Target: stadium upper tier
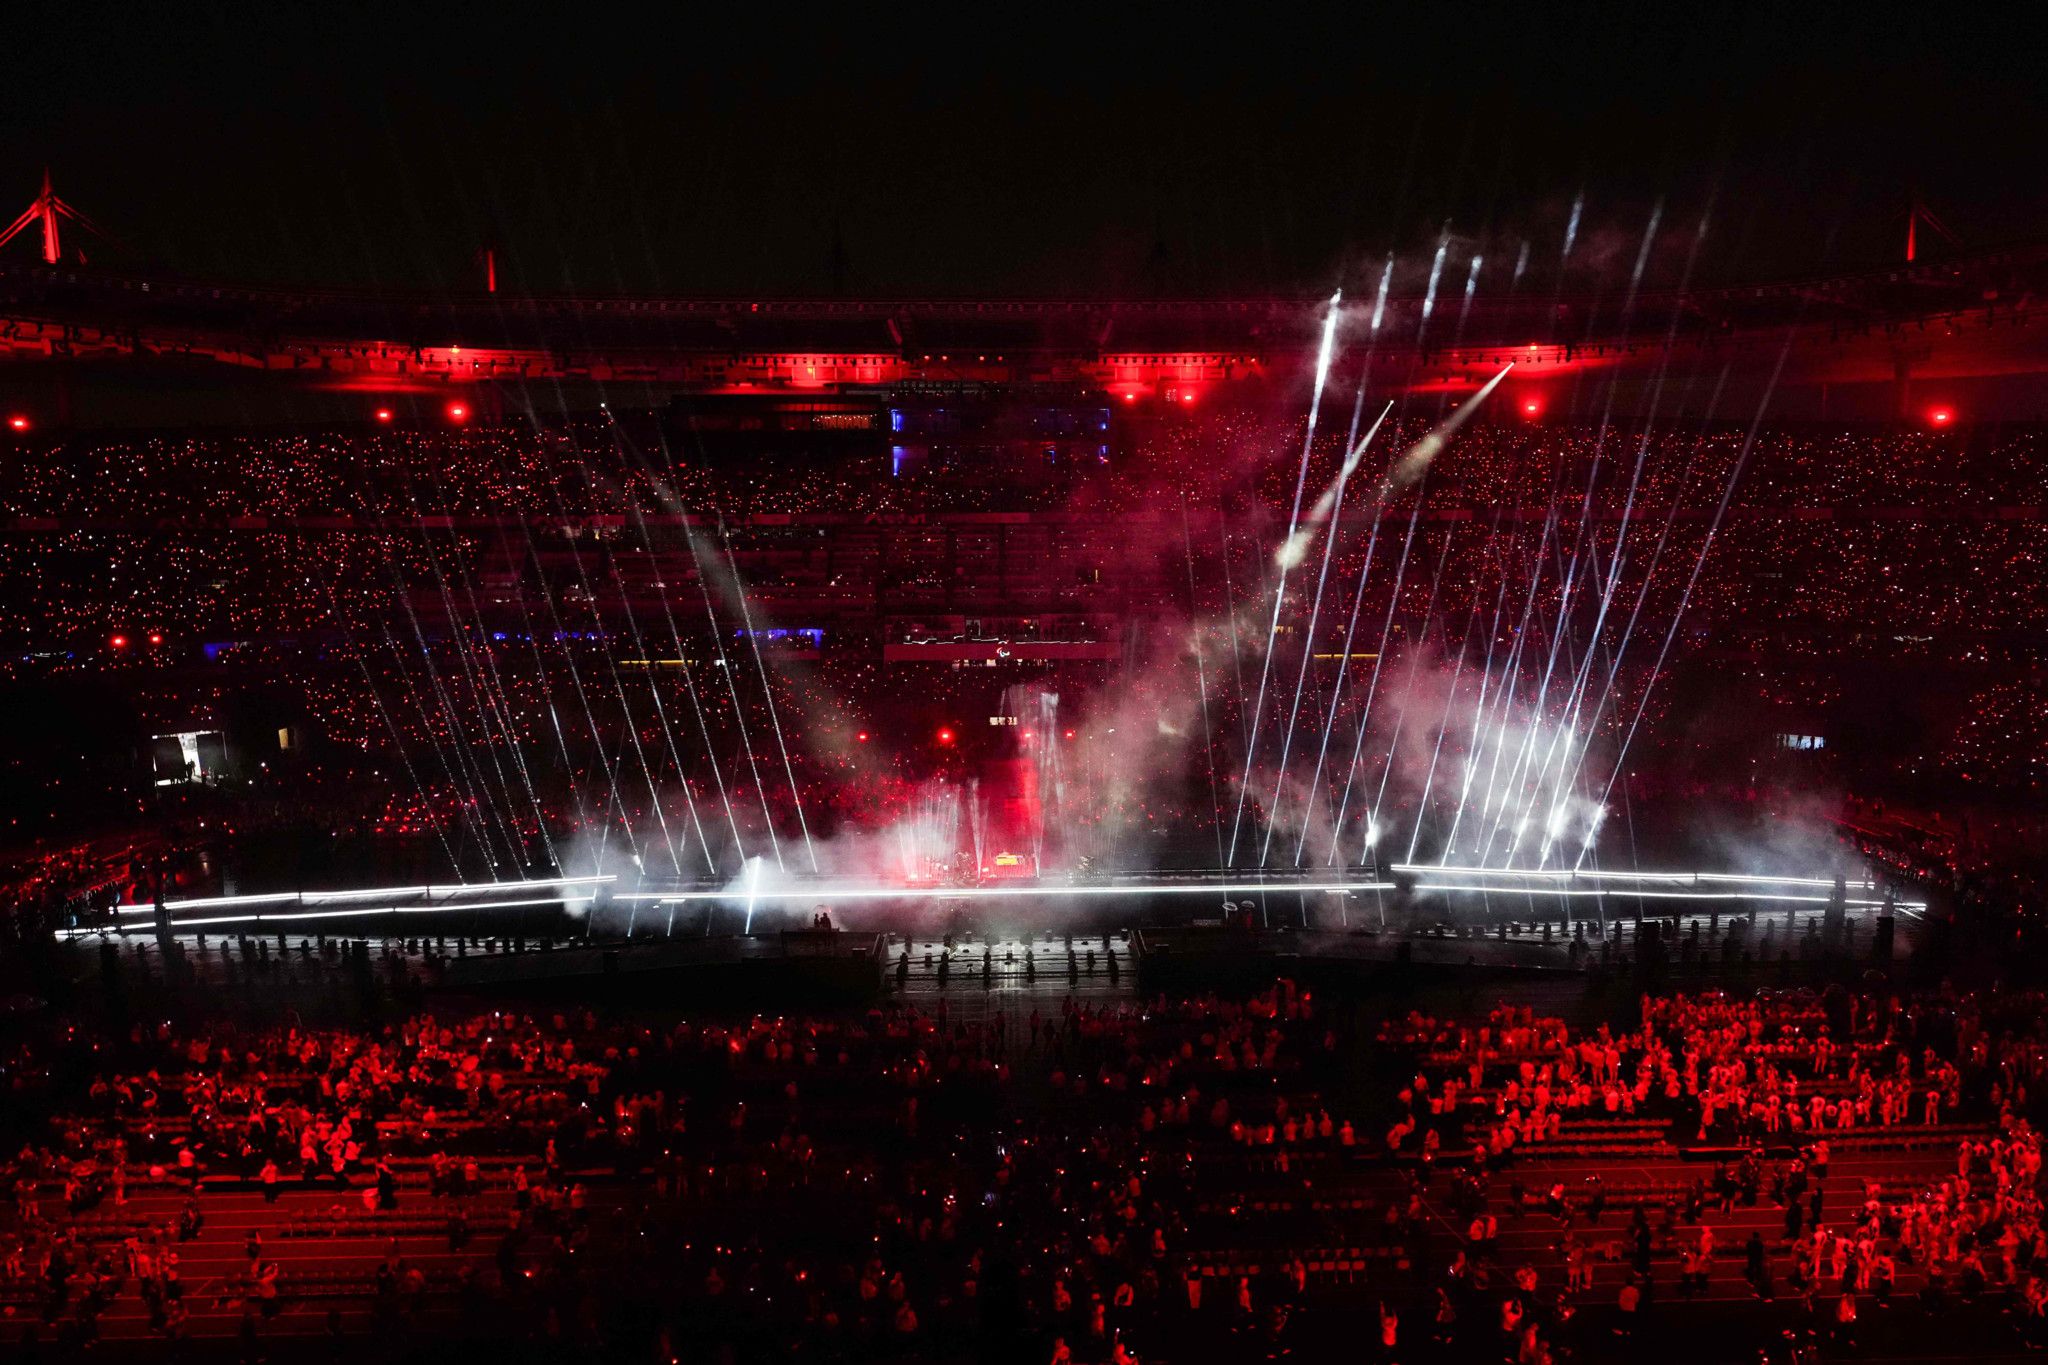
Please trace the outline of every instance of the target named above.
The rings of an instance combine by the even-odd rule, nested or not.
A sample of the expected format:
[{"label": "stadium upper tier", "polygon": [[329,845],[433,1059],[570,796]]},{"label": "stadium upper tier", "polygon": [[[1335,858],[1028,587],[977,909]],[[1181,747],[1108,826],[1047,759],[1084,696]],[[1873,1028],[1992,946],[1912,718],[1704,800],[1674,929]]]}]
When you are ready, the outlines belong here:
[{"label": "stadium upper tier", "polygon": [[[99,267],[15,263],[0,267],[0,354],[13,360],[186,358],[253,370],[317,375],[339,386],[371,388],[416,382],[643,381],[700,390],[825,389],[922,381],[1063,382],[1146,396],[1293,371],[1314,351],[1323,300],[1275,297],[1221,300],[837,299],[379,294],[234,285]],[[2037,303],[2048,276],[2048,242],[1950,259],[1829,276],[1637,295],[1531,289],[1428,310],[1423,296],[1389,297],[1381,310],[1370,289],[1357,292],[1359,334],[1378,311],[1371,347],[1399,383],[1454,386],[1460,368],[1516,362],[1535,373],[1625,361],[1671,343],[1772,362],[1788,333],[1806,340],[1797,378],[1837,382],[2035,373],[2044,367]]]}]

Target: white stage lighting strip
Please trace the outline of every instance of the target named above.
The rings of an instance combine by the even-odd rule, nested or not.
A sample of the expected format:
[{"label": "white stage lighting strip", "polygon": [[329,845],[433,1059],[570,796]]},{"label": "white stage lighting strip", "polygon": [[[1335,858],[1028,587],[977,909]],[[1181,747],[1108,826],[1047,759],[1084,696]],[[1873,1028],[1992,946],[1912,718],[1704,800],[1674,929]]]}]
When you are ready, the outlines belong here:
[{"label": "white stage lighting strip", "polygon": [[[307,920],[342,918],[358,918],[383,914],[432,914],[487,909],[552,906],[561,904],[560,897],[541,897],[533,899],[479,902],[466,900],[430,905],[361,907],[338,910],[298,910],[273,913],[253,912],[249,914],[213,916],[172,921],[169,927],[174,931],[230,924],[272,925]],[[58,938],[73,939],[109,932],[113,926],[59,930]],[[119,926],[117,931],[123,934],[142,931],[140,927]]]},{"label": "white stage lighting strip", "polygon": [[[397,900],[417,897],[448,898],[536,889],[593,886],[615,882],[616,875],[607,874],[578,877],[446,885],[429,885],[259,894],[183,899],[164,902],[166,911],[173,914],[181,910],[212,909],[243,905],[291,903],[306,906],[354,900]],[[128,904],[115,907],[116,916],[152,915],[154,906],[146,904]]]},{"label": "white stage lighting strip", "polygon": [[836,887],[823,885],[782,891],[717,890],[676,892],[638,892],[615,895],[614,900],[664,903],[711,900],[717,901],[876,900],[1038,898],[1057,897],[1076,899],[1110,896],[1329,893],[1396,890],[1395,883],[1382,881],[1297,883],[1285,882],[1127,884],[1094,886],[942,887]]}]

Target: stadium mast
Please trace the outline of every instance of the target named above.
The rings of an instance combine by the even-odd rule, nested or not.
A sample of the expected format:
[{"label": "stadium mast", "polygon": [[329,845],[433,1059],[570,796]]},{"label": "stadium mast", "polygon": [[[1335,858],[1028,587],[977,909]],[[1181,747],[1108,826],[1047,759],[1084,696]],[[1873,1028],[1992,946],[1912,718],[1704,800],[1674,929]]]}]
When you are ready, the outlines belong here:
[{"label": "stadium mast", "polygon": [[1917,229],[1923,222],[1951,246],[1959,245],[1959,239],[1926,205],[1916,186],[1912,193],[1907,213],[1907,232],[1905,250],[1905,261],[1909,264],[1915,262],[1917,254]]},{"label": "stadium mast", "polygon": [[42,254],[44,262],[51,265],[60,264],[61,254],[59,228],[60,219],[67,218],[110,243],[118,240],[88,217],[54,193],[49,172],[46,167],[40,193],[27,209],[0,234],[0,248],[33,225],[40,225],[42,240]]}]

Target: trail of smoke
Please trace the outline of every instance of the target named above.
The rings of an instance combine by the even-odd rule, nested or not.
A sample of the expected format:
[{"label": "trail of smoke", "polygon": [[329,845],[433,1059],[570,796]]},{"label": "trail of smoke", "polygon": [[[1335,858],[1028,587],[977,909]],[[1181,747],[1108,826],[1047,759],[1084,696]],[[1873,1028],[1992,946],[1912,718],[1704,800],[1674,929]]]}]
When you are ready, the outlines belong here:
[{"label": "trail of smoke", "polygon": [[1220,789],[1216,767],[1215,750],[1211,727],[1202,635],[1196,592],[1196,581],[1186,498],[1183,493],[1181,505],[1183,537],[1188,583],[1188,616],[1197,667],[1205,750],[1208,766],[1212,798],[1212,812],[1219,867],[1224,863],[1224,849],[1220,810]]},{"label": "trail of smoke", "polygon": [[1454,347],[1462,338],[1474,300],[1477,284],[1483,264],[1484,256],[1475,254],[1470,263],[1458,324],[1454,336]]},{"label": "trail of smoke", "polygon": [[1362,442],[1357,437],[1365,393],[1365,377],[1362,373],[1346,440],[1347,455],[1334,482],[1319,574],[1304,637],[1302,657],[1282,743],[1259,861],[1263,865],[1268,861],[1273,834],[1278,822],[1294,731],[1299,719],[1304,686],[1313,664],[1316,634],[1331,560],[1340,531],[1344,496],[1349,479],[1393,405],[1390,401]]},{"label": "trail of smoke", "polygon": [[1333,349],[1341,294],[1339,290],[1330,300],[1317,361],[1311,404],[1297,481],[1274,592],[1274,604],[1247,743],[1244,774],[1239,784],[1238,800],[1227,851],[1226,865],[1234,866],[1245,802],[1248,795],[1279,623],[1285,599],[1286,576],[1290,566],[1284,549],[1293,541],[1301,510],[1319,411]]},{"label": "trail of smoke", "polygon": [[1448,223],[1440,236],[1438,246],[1434,256],[1421,307],[1420,322],[1425,329],[1433,313],[1439,284],[1448,251],[1449,241]]}]

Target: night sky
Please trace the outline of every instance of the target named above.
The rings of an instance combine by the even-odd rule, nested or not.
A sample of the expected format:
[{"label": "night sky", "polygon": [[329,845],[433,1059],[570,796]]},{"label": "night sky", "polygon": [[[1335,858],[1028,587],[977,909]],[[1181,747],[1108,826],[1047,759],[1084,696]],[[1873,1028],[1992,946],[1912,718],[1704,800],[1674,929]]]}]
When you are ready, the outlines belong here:
[{"label": "night sky", "polygon": [[2040,31],[2002,22],[2004,9],[1778,6],[1703,18],[1681,6],[1320,6],[1291,15],[1266,6],[1180,6],[1081,14],[1050,7],[738,6],[303,5],[20,5],[9,28],[10,114],[0,125],[0,188],[25,204],[47,162],[63,195],[125,238],[129,259],[206,277],[432,290],[473,286],[478,248],[495,243],[506,289],[610,291],[1050,294],[1304,292],[1365,278],[1389,249],[1424,257],[1447,222],[1463,248],[1503,261],[1529,239],[1536,270],[1555,257],[1572,198],[1583,191],[1587,261],[1626,256],[1660,196],[1673,231],[1716,203],[1707,276],[1756,278],[1896,259],[1912,185],[1971,247],[2037,234],[2048,183]]}]

